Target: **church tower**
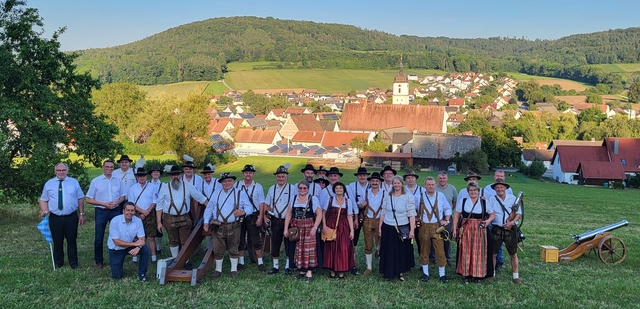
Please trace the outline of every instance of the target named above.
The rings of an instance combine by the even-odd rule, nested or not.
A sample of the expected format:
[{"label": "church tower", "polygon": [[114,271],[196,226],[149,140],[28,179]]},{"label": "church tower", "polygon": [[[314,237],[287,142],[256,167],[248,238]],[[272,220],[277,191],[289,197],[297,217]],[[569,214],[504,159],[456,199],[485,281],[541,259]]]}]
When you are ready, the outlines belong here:
[{"label": "church tower", "polygon": [[402,55],[399,62],[399,70],[398,74],[394,77],[393,90],[393,104],[409,105],[409,84],[407,76],[403,72]]}]

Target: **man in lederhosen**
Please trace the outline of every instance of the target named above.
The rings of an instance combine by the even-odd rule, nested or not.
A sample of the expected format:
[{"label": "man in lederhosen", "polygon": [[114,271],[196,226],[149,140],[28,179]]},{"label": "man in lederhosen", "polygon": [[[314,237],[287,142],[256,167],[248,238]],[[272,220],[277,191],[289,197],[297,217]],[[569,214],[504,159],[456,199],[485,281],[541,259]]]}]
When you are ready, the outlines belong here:
[{"label": "man in lederhosen", "polygon": [[519,204],[515,210],[516,212],[511,218],[511,213],[514,211],[513,206],[516,201],[516,197],[508,192],[510,185],[501,180],[497,180],[490,186],[496,194],[487,198],[488,207],[494,208],[495,218],[492,223],[491,235],[490,239],[493,243],[493,261],[496,262],[497,257],[500,247],[504,243],[510,256],[513,276],[512,283],[519,284],[523,283],[519,277],[519,263],[517,255],[518,236],[517,231],[514,227],[522,214],[522,210]]},{"label": "man in lederhosen", "polygon": [[[154,186],[149,184],[147,181],[147,172],[142,168],[137,168],[135,174],[136,179],[138,183],[131,186],[128,192],[127,197],[128,201],[134,204],[135,208],[135,213],[142,221],[146,238],[151,252],[151,258],[153,262],[157,261],[155,239],[157,231],[157,224],[155,206],[156,208],[155,200],[157,195],[154,191]],[[133,261],[137,261],[137,256],[134,256]]]},{"label": "man in lederhosen", "polygon": [[222,184],[222,189],[215,192],[212,198],[207,205],[204,214],[204,231],[212,233],[214,250],[213,251],[215,263],[215,269],[211,277],[217,278],[221,276],[222,270],[222,265],[225,251],[229,251],[231,266],[230,276],[234,278],[238,277],[238,262],[239,254],[238,249],[240,241],[242,218],[246,213],[240,201],[240,192],[235,189],[233,184],[236,178],[228,173],[222,173],[219,178],[218,182]]},{"label": "man in lederhosen", "polygon": [[[239,191],[241,208],[245,210],[246,216],[243,221],[240,235],[239,254],[239,261],[238,270],[242,270],[246,268],[244,261],[244,249],[254,250],[258,265],[258,268],[261,272],[266,270],[263,260],[263,255],[262,250],[263,244],[261,239],[260,230],[263,223],[261,217],[259,216],[260,212],[259,207],[264,201],[264,194],[263,187],[258,183],[253,180],[256,169],[253,165],[245,165],[242,170],[243,176],[243,180],[236,182],[235,189]],[[248,244],[252,247],[247,249]],[[245,239],[248,237],[248,241]]]},{"label": "man in lederhosen", "polygon": [[302,177],[310,183],[309,192],[310,194],[319,198],[320,198],[321,191],[322,189],[319,184],[314,182],[314,179],[317,172],[313,165],[309,164],[306,164],[304,168],[300,170],[304,176]]},{"label": "man in lederhosen", "polygon": [[[161,188],[157,200],[156,212],[157,218],[157,228],[160,232],[163,226],[163,222],[168,234],[170,250],[173,258],[177,258],[181,245],[184,245],[190,234],[192,229],[192,221],[189,214],[190,206],[189,202],[192,198],[201,203],[206,204],[207,200],[205,196],[188,182],[183,182],[181,178],[182,169],[178,166],[172,166],[169,173],[171,180],[169,184]],[[191,268],[191,264],[187,263],[185,269]]]},{"label": "man in lederhosen", "polygon": [[436,183],[434,178],[430,176],[425,179],[425,191],[421,198],[424,202],[416,206],[416,210],[421,223],[417,236],[420,238],[421,246],[419,253],[421,266],[423,273],[421,280],[423,282],[428,282],[429,278],[429,255],[433,244],[436,254],[436,262],[438,266],[439,278],[442,283],[447,283],[448,279],[445,274],[445,268],[447,262],[444,250],[444,241],[440,236],[439,227],[443,230],[449,223],[452,209],[443,193],[436,191],[435,187]]},{"label": "man in lederhosen", "polygon": [[[366,193],[370,188],[367,178],[370,173],[368,173],[365,167],[359,167],[354,175],[358,180],[348,185],[349,190],[354,193],[354,199],[357,206],[359,210],[359,214],[354,221],[354,236],[353,240],[354,252],[355,253],[359,238],[362,225],[364,218],[364,211],[366,207],[366,203],[365,198]],[[351,270],[353,274],[357,274],[357,267]],[[353,260],[356,260],[355,255]]]},{"label": "man in lederhosen", "polygon": [[286,259],[285,270],[289,269],[294,260],[295,248],[295,242],[290,241],[284,237],[284,226],[286,214],[292,198],[297,194],[297,190],[296,186],[287,183],[288,173],[288,169],[284,166],[280,166],[274,174],[276,179],[276,184],[269,188],[265,201],[261,210],[270,220],[271,228],[271,254],[273,261],[273,267],[267,274],[275,274],[279,272],[279,261],[280,249],[283,242],[285,247]]},{"label": "man in lederhosen", "polygon": [[[151,180],[149,181],[150,189],[152,189],[154,193],[154,203],[157,204],[157,200],[159,192],[162,187],[168,185],[160,180],[160,176],[164,173],[163,172],[158,165],[153,165],[149,172],[151,176]],[[156,234],[155,241],[156,251],[157,255],[160,255],[162,246],[162,239],[163,235],[159,230],[158,232],[156,226]]]},{"label": "man in lederhosen", "polygon": [[380,217],[382,205],[386,192],[380,188],[383,179],[378,172],[374,172],[371,176],[367,178],[371,187],[366,193],[364,197],[366,207],[360,211],[364,213],[363,228],[365,247],[366,268],[363,274],[369,276],[372,272],[373,248],[375,242],[376,250],[376,257],[379,257],[380,247],[380,239],[378,231]]},{"label": "man in lederhosen", "polygon": [[[183,172],[182,181],[185,183],[190,183],[198,192],[202,192],[203,188],[203,181],[202,177],[194,173],[195,166],[192,158],[187,155],[182,155],[185,160],[185,164],[181,167],[183,167]],[[190,209],[191,219],[197,222],[201,217],[204,210],[205,205],[200,204],[194,199],[190,199],[191,208]]]},{"label": "man in lederhosen", "polygon": [[[424,202],[421,195],[424,193],[424,187],[417,185],[417,179],[420,177],[411,169],[407,169],[402,179],[406,182],[405,189],[409,195],[410,194],[414,196],[414,205],[420,205],[421,202]],[[421,245],[419,237],[415,237],[417,248],[419,253],[420,251]],[[418,226],[419,218],[416,218],[416,228],[413,235],[418,235]]]}]

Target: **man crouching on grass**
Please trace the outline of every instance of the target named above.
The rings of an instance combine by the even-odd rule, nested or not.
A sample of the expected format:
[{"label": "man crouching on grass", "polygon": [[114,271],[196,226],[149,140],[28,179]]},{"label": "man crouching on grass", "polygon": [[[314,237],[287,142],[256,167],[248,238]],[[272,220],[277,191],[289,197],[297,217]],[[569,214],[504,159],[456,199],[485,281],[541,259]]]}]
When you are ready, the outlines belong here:
[{"label": "man crouching on grass", "polygon": [[123,214],[115,217],[110,221],[108,244],[112,278],[117,279],[124,278],[124,260],[127,254],[134,256],[139,256],[138,271],[138,280],[145,282],[150,280],[146,275],[149,259],[150,249],[145,243],[145,236],[144,227],[141,219],[135,216],[135,204],[132,202],[128,202],[124,205]]}]

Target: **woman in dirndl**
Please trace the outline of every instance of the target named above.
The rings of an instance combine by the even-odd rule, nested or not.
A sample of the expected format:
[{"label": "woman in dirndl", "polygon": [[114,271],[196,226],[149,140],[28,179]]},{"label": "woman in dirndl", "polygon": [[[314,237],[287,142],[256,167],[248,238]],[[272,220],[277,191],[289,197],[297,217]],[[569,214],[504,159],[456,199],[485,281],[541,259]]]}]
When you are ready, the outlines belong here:
[{"label": "woman in dirndl", "polygon": [[324,268],[330,269],[330,277],[335,278],[337,272],[339,280],[344,278],[344,273],[355,267],[354,248],[352,241],[354,236],[354,224],[351,218],[354,213],[353,208],[348,203],[348,198],[345,198],[346,186],[340,182],[336,182],[333,186],[334,197],[330,199],[324,214],[323,223],[323,228],[331,228],[336,230],[336,240],[325,242],[323,261]]},{"label": "woman in dirndl", "polygon": [[[413,246],[416,213],[414,196],[406,191],[404,185],[402,177],[398,176],[394,176],[392,180],[392,190],[384,198],[379,223],[380,249],[380,255],[379,270],[386,280],[390,280],[397,278],[401,281],[405,281],[404,273],[408,271],[415,266]],[[409,225],[408,235],[408,239],[401,240],[399,236],[400,226],[405,226]]]},{"label": "woman in dirndl", "polygon": [[306,180],[303,180],[298,183],[298,194],[292,198],[292,207],[288,208],[285,220],[284,236],[288,238],[288,230],[290,225],[299,229],[299,239],[296,243],[294,261],[298,268],[299,272],[295,279],[306,277],[306,282],[312,281],[312,272],[317,266],[316,243],[316,236],[318,228],[322,221],[322,211],[319,201],[317,197],[309,194],[310,183]]},{"label": "woman in dirndl", "polygon": [[493,209],[487,206],[486,201],[479,197],[480,188],[476,182],[470,182],[467,186],[467,190],[469,197],[458,200],[453,218],[453,227],[458,227],[453,229],[453,238],[457,240],[457,258],[456,273],[465,278],[465,283],[474,282],[480,283],[483,278],[493,276],[492,253],[490,249],[490,241],[488,241],[488,229],[495,216]]}]

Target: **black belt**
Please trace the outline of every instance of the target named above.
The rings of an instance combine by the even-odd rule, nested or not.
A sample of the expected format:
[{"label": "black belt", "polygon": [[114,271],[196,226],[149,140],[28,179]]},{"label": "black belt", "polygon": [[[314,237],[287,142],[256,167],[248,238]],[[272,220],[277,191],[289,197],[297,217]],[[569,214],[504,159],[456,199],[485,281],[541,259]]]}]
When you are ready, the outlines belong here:
[{"label": "black belt", "polygon": [[283,221],[286,219],[284,218],[280,219],[282,218],[273,217],[272,215],[271,219],[272,221],[276,220],[274,221]]},{"label": "black belt", "polygon": [[57,217],[69,217],[75,215],[73,214],[78,214],[75,212],[73,212],[67,215],[58,215],[50,212],[50,215]]},{"label": "black belt", "polygon": [[221,225],[230,225],[239,224],[242,222],[238,221],[233,221],[235,222],[222,222]]}]

